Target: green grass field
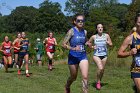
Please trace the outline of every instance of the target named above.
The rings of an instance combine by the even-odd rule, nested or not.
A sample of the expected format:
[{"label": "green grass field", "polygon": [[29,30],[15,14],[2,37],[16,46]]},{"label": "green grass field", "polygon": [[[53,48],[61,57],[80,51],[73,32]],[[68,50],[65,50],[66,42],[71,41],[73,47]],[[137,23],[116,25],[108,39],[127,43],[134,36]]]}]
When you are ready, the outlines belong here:
[{"label": "green grass field", "polygon": [[[4,69],[0,69],[0,93],[64,93],[64,86],[69,74],[68,66],[65,64],[57,64],[56,66],[55,64],[55,69],[52,71],[51,72],[47,70],[47,66],[46,65],[42,67],[34,66],[30,66],[30,69],[31,77],[27,78],[24,74],[25,71],[22,71],[23,75],[19,76],[17,74],[17,69],[10,69],[8,70],[12,73],[6,73],[5,74]],[[95,85],[96,75],[95,76],[96,69],[96,65],[94,64],[90,64],[89,73],[89,93],[134,93],[134,91],[132,87],[134,85],[130,77],[129,67],[128,66],[118,67],[112,67],[106,66],[106,68],[104,76],[102,82],[103,87],[102,88],[100,91],[95,89]],[[71,87],[72,93],[81,93],[81,81],[80,70],[77,79],[72,85]]]}]

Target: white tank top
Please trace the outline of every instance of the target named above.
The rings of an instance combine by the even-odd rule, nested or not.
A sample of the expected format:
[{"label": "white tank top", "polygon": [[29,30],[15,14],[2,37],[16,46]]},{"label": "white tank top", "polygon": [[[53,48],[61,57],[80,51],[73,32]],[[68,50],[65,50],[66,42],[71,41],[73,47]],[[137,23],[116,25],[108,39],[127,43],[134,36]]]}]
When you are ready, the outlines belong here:
[{"label": "white tank top", "polygon": [[94,55],[97,56],[106,56],[107,54],[107,42],[106,44],[107,38],[105,33],[103,33],[102,36],[99,36],[97,33],[96,36],[94,40],[94,44],[96,47],[96,49],[94,49]]}]

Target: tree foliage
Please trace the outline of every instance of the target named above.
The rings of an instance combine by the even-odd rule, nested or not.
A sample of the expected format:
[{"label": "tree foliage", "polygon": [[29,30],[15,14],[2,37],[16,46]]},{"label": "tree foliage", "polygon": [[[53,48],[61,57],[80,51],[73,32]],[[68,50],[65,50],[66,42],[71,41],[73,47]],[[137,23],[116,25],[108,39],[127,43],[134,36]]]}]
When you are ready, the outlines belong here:
[{"label": "tree foliage", "polygon": [[120,30],[125,31],[125,29],[128,29],[134,26],[134,18],[136,14],[136,12],[140,11],[139,4],[140,6],[140,1],[138,0],[133,0],[133,3],[130,5],[122,4],[118,3],[118,0],[67,0],[66,5],[65,11],[67,11],[70,15],[68,16],[64,15],[64,14],[61,10],[62,7],[61,6],[58,2],[53,2],[49,0],[46,0],[40,4],[38,9],[32,6],[20,6],[13,10],[11,14],[10,15],[4,16],[0,15],[0,28],[1,32],[16,32],[27,31],[32,33],[37,32],[47,32],[51,30],[52,31],[57,33],[66,32],[72,25],[71,23],[72,15],[78,13],[82,13],[86,15],[86,24],[85,28],[91,33],[95,32],[95,25],[98,23],[103,23],[106,30],[107,32],[110,28],[111,30],[113,29],[111,28]]},{"label": "tree foliage", "polygon": [[66,5],[65,11],[66,11],[70,14],[82,13],[86,15],[88,15],[90,10],[91,9],[99,7],[101,8],[105,7],[104,8],[110,7],[112,4],[116,4],[117,2],[117,0],[67,0]]},{"label": "tree foliage", "polygon": [[0,25],[1,23],[0,29],[1,31],[12,32],[20,32],[24,31],[33,32],[45,32],[50,30],[56,32],[66,31],[69,25],[68,26],[66,18],[65,16],[61,10],[61,7],[59,3],[58,2],[54,2],[54,3],[48,0],[45,0],[42,4],[41,2],[39,9],[34,8],[36,7],[30,6],[20,6],[13,10],[10,15],[6,16],[0,16]]},{"label": "tree foliage", "polygon": [[40,4],[39,13],[39,15],[37,19],[37,25],[38,25],[36,29],[36,31],[41,31],[39,32],[44,31],[42,32],[46,31],[50,31],[49,30],[57,32],[61,31],[65,31],[67,27],[67,24],[66,19],[64,14],[62,13],[60,4],[58,2],[52,3],[54,2],[49,2],[49,0],[48,0],[44,1],[44,2]]},{"label": "tree foliage", "polygon": [[130,6],[127,13],[126,12],[125,18],[126,24],[126,28],[125,28],[128,32],[131,28],[132,29],[133,26],[135,26],[135,18],[138,12],[139,14],[140,10],[140,0],[131,0],[133,1]]},{"label": "tree foliage", "polygon": [[[134,19],[137,13],[140,12],[140,7],[139,9],[140,4],[140,0],[133,0],[133,1],[130,5],[122,4],[118,3],[118,0],[67,0],[66,5],[65,11],[67,11],[69,15],[64,15],[64,14],[61,10],[61,5],[57,2],[53,2],[49,0],[45,0],[39,5],[39,9],[32,6],[20,6],[13,10],[11,14],[6,16],[2,16],[0,13],[0,31],[4,33],[7,32],[6,34],[2,34],[3,38],[7,33],[12,32],[15,34],[15,32],[27,31],[29,35],[28,37],[31,39],[32,45],[31,50],[31,54],[35,54],[35,51],[32,50],[34,46],[35,42],[35,39],[39,37],[43,40],[45,38],[46,38],[47,34],[46,32],[50,31],[54,32],[59,44],[56,48],[57,48],[56,54],[60,54],[61,58],[62,57],[66,56],[63,54],[69,52],[64,50],[63,50],[61,46],[62,40],[62,36],[73,26],[71,21],[74,14],[80,13],[85,14],[86,18],[85,23],[85,28],[88,32],[88,39],[93,34],[96,32],[96,24],[101,23],[103,24],[105,31],[106,32],[110,34],[110,35],[113,39],[112,40],[114,43],[114,45],[118,46],[122,40],[118,38],[120,37],[121,38],[121,36],[126,35],[125,31],[129,31],[134,25]],[[12,35],[10,38],[12,37],[13,39]],[[118,37],[119,34],[120,36]]]},{"label": "tree foliage", "polygon": [[35,22],[36,24],[35,19],[38,15],[38,10],[35,8],[31,6],[32,7],[23,6],[19,6],[21,7],[18,7],[14,10],[12,12],[7,18],[7,23],[9,32],[17,32],[28,31],[33,32],[33,28],[35,27]]}]

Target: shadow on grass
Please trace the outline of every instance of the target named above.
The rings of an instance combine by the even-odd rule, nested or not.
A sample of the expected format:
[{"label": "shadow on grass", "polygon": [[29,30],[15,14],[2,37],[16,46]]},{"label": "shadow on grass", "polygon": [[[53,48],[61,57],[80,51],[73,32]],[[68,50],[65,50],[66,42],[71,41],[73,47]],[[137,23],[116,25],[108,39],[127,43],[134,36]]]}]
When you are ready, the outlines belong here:
[{"label": "shadow on grass", "polygon": [[133,85],[132,88],[134,91],[134,93],[137,93],[137,89],[135,85]]},{"label": "shadow on grass", "polygon": [[[96,88],[96,82],[94,82],[90,85],[95,88]],[[109,84],[107,83],[101,83],[102,88],[103,87]]]},{"label": "shadow on grass", "polygon": [[9,72],[5,72],[8,73],[14,73],[14,71],[7,71]]},{"label": "shadow on grass", "polygon": [[26,71],[23,69],[21,69],[21,71]]},{"label": "shadow on grass", "polygon": [[[26,76],[26,73],[21,73],[23,74],[17,75],[20,76]],[[34,73],[29,73],[29,75],[32,75]]]},{"label": "shadow on grass", "polygon": [[[26,73],[21,74],[24,75],[26,75]],[[34,73],[29,73],[31,75]]]}]

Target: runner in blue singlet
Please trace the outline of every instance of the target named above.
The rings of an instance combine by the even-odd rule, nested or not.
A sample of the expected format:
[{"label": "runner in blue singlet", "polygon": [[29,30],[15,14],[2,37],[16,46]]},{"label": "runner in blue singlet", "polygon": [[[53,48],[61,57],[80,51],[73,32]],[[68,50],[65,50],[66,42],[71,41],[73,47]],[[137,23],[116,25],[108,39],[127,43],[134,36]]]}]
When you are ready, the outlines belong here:
[{"label": "runner in blue singlet", "polygon": [[30,77],[28,64],[29,60],[29,52],[28,54],[29,41],[27,37],[26,39],[26,35],[25,32],[23,32],[21,33],[22,37],[20,42],[20,46],[19,57],[19,65],[18,63],[19,66],[18,75],[22,74],[21,73],[21,68],[23,60],[25,61],[26,75],[26,77],[29,77],[29,75]]},{"label": "runner in blue singlet", "polygon": [[[63,47],[67,49],[69,49],[68,62],[70,72],[70,76],[67,81],[65,88],[65,93],[70,93],[70,86],[73,82],[74,81],[76,80],[78,71],[78,68],[79,66],[82,74],[82,80],[83,78],[82,82],[83,84],[82,90],[83,88],[83,93],[88,93],[88,62],[86,54],[85,46],[86,40],[87,31],[83,29],[84,23],[84,16],[82,15],[76,15],[74,21],[73,21],[75,26],[68,31],[63,42]],[[68,41],[71,44],[69,45],[68,46]]]},{"label": "runner in blue singlet", "polygon": [[102,24],[98,24],[97,27],[97,34],[96,34],[90,37],[92,38],[89,39],[89,43],[92,43],[93,41],[94,45],[92,47],[91,45],[93,44],[90,44],[90,47],[94,49],[93,58],[93,59],[97,65],[98,68],[97,73],[97,80],[96,87],[97,89],[101,89],[101,83],[100,83],[104,73],[105,66],[107,59],[107,44],[111,46],[112,46],[112,42],[109,35],[105,33],[103,33],[103,26]]}]

